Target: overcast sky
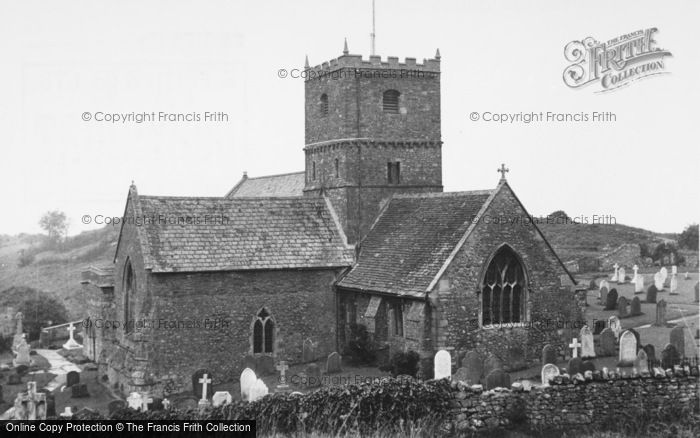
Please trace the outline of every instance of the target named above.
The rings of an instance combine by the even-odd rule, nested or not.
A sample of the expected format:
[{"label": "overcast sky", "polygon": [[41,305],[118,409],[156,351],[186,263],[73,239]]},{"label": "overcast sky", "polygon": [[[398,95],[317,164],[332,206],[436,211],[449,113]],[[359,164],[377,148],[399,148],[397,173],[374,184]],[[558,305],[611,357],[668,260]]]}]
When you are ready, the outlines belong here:
[{"label": "overcast sky", "polygon": [[[370,55],[371,1],[85,1],[0,1],[0,196],[2,203],[0,233],[37,232],[40,215],[51,208],[65,211],[71,220],[71,235],[94,227],[81,225],[82,215],[121,215],[130,182],[134,179],[140,194],[222,196],[238,181],[245,169],[252,176],[303,170],[304,116],[302,79],[278,78],[278,69],[302,68],[305,54],[313,65],[341,55],[344,36],[352,54]],[[698,2],[684,1],[437,1],[376,0],[377,55],[431,59],[439,46],[442,56],[443,181],[447,191],[495,188],[498,181],[497,167],[503,162],[511,169],[507,179],[531,214],[540,215],[562,208],[571,216],[613,215],[617,222],[663,232],[678,232],[699,218],[698,149],[698,79],[699,75]],[[603,41],[650,26],[658,28],[656,43],[674,55],[664,60],[668,74],[652,77],[611,93],[595,94],[595,87],[572,90],[562,83],[565,44],[590,36]],[[614,112],[616,123],[575,123],[501,124],[470,121],[470,112]],[[82,120],[82,113],[154,112],[184,113],[227,112],[229,122],[115,124]]]}]

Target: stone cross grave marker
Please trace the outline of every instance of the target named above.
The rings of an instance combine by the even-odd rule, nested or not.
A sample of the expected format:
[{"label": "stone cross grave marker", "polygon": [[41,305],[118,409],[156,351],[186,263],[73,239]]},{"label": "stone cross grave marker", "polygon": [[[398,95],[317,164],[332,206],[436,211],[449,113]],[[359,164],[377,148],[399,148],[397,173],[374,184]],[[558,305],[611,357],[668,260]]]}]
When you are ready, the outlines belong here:
[{"label": "stone cross grave marker", "polygon": [[554,364],[548,363],[543,366],[541,372],[541,381],[542,385],[548,386],[551,379],[559,375],[560,375],[560,371],[558,367]]},{"label": "stone cross grave marker", "polygon": [[202,394],[201,399],[205,401],[208,397],[208,385],[212,383],[212,379],[205,373],[198,381],[202,386]]},{"label": "stone cross grave marker", "polygon": [[639,268],[637,264],[634,264],[632,270],[633,268],[633,277],[631,281],[634,283],[637,280],[638,276],[638,272]]},{"label": "stone cross grave marker", "polygon": [[618,271],[619,267],[618,263],[615,263],[613,266],[614,270],[614,274],[612,276],[610,281],[615,282],[619,281],[618,280]]},{"label": "stone cross grave marker", "polygon": [[625,331],[620,337],[619,344],[619,366],[632,366],[637,356],[637,339],[633,332],[629,331]]},{"label": "stone cross grave marker", "polygon": [[451,377],[451,357],[449,352],[445,350],[441,350],[436,353],[434,360],[434,379],[438,380],[446,378],[449,380]]},{"label": "stone cross grave marker", "polygon": [[70,323],[67,329],[69,333],[69,339],[64,345],[63,343],[63,348],[67,350],[70,350],[82,348],[82,344],[81,346],[74,338],[74,333],[76,330],[76,328],[73,323]]},{"label": "stone cross grave marker", "polygon": [[592,358],[596,356],[594,346],[594,338],[592,333],[588,325],[584,325],[581,329],[579,334],[581,338],[581,358]]},{"label": "stone cross grave marker", "polygon": [[289,388],[286,378],[286,372],[289,368],[286,361],[280,361],[276,367],[276,369],[280,372],[279,381],[278,386],[277,384],[277,389],[283,391]]},{"label": "stone cross grave marker", "polygon": [[250,392],[252,388],[257,380],[257,376],[253,370],[249,368],[245,368],[242,372],[240,378],[241,400],[248,400]]},{"label": "stone cross grave marker", "polygon": [[142,412],[147,412],[149,409],[149,405],[154,402],[154,399],[148,394],[144,394],[142,398],[142,402],[141,409]]},{"label": "stone cross grave marker", "polygon": [[567,346],[572,349],[572,356],[570,357],[574,358],[578,357],[578,348],[582,345],[578,342],[577,338],[573,338],[572,343],[571,343]]}]

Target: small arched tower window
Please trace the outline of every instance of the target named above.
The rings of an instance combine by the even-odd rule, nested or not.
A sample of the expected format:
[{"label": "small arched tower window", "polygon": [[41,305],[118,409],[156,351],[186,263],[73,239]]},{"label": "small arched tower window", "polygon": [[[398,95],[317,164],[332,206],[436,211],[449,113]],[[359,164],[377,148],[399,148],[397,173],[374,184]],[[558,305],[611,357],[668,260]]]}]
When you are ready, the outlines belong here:
[{"label": "small arched tower window", "polygon": [[399,114],[399,101],[400,93],[396,90],[388,90],[383,93],[383,112],[388,113]]},{"label": "small arched tower window", "polygon": [[488,267],[482,283],[482,324],[486,326],[496,324],[525,322],[526,317],[525,313],[526,301],[526,280],[524,268],[515,252],[509,246],[504,246],[496,252]]},{"label": "small arched tower window", "polygon": [[328,114],[328,97],[325,93],[321,95],[319,103],[320,115],[323,116],[327,116]]},{"label": "small arched tower window", "polygon": [[339,160],[337,157],[334,161],[334,165],[335,177],[338,178],[339,176]]},{"label": "small arched tower window", "polygon": [[125,268],[124,281],[124,326],[127,333],[132,331],[134,326],[134,305],[135,281],[133,269],[130,260],[127,260]]},{"label": "small arched tower window", "polygon": [[275,323],[267,309],[263,308],[257,314],[253,324],[253,353],[273,353],[274,347],[274,333]]}]

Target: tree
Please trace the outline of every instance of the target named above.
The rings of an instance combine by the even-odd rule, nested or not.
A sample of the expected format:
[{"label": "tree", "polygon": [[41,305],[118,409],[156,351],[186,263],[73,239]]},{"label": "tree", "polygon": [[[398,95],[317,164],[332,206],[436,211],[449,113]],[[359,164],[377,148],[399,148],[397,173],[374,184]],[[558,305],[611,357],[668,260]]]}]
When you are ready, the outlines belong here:
[{"label": "tree", "polygon": [[57,244],[65,237],[68,227],[66,213],[56,210],[46,212],[39,221],[39,225],[47,232],[48,236],[49,242],[53,244]]},{"label": "tree", "polygon": [[678,243],[681,248],[685,248],[697,251],[699,244],[699,234],[698,230],[699,228],[698,224],[692,224],[687,226],[685,230],[681,233],[678,239]]},{"label": "tree", "polygon": [[23,323],[24,329],[28,334],[28,341],[39,339],[41,328],[53,325],[62,324],[68,322],[68,314],[67,310],[62,302],[44,292],[30,288],[26,288],[25,297],[20,306],[20,310],[23,314]]}]

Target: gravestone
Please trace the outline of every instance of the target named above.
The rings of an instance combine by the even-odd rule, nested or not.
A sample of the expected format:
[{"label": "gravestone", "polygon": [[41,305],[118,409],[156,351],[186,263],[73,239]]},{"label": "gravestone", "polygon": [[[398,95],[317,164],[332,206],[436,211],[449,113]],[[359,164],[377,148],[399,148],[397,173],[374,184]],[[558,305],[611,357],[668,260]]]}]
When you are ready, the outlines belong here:
[{"label": "gravestone", "polygon": [[671,330],[670,335],[670,344],[674,346],[677,352],[680,357],[685,357],[685,331],[683,326],[676,326]]},{"label": "gravestone", "polygon": [[643,348],[649,360],[656,361],[655,349],[654,345],[650,344],[646,344]]},{"label": "gravestone", "polygon": [[698,282],[694,287],[694,302],[699,302],[700,300],[700,282]]},{"label": "gravestone", "polygon": [[468,369],[464,367],[459,367],[455,372],[452,378],[453,381],[458,382],[462,382],[470,385],[474,383],[469,382],[469,371]]},{"label": "gravestone", "polygon": [[609,281],[616,282],[618,281],[618,271],[619,267],[618,263],[615,263],[613,266],[614,269],[614,273]]},{"label": "gravestone", "polygon": [[267,395],[269,392],[268,388],[262,379],[258,379],[251,389],[248,401],[251,402],[257,401]]},{"label": "gravestone", "polygon": [[14,367],[24,366],[29,366],[31,362],[30,356],[30,352],[31,348],[26,342],[20,343],[17,348],[16,352],[16,356],[13,362]]},{"label": "gravestone", "polygon": [[675,346],[669,343],[665,347],[661,353],[661,357],[662,367],[665,369],[673,368],[673,366],[679,364],[681,358]]},{"label": "gravestone", "polygon": [[451,357],[449,352],[445,350],[441,350],[436,353],[434,360],[434,379],[437,380],[446,378],[449,380],[451,377]]},{"label": "gravestone", "polygon": [[599,351],[601,356],[615,356],[615,334],[611,328],[607,328],[600,333],[600,349]]},{"label": "gravestone", "polygon": [[578,350],[581,346],[582,345],[578,342],[577,338],[573,338],[572,342],[567,346],[572,350],[571,355],[572,358],[575,358],[579,356],[578,354]]},{"label": "gravestone", "polygon": [[606,305],[607,301],[607,297],[609,292],[609,289],[606,287],[602,287],[599,291],[599,300],[602,305]]},{"label": "gravestone", "polygon": [[606,327],[606,321],[602,320],[597,320],[597,318],[594,322],[593,334],[595,335],[599,335]]},{"label": "gravestone", "polygon": [[672,265],[671,270],[671,274],[673,275],[677,274],[678,270],[677,271],[677,267],[676,265]]},{"label": "gravestone", "polygon": [[489,373],[486,377],[486,389],[490,390],[499,387],[506,388],[510,388],[511,384],[511,379],[509,374],[504,372],[502,369],[495,369]]},{"label": "gravestone", "polygon": [[69,371],[66,375],[66,386],[69,387],[74,386],[72,385],[76,384],[80,383],[80,373],[76,371]]},{"label": "gravestone", "polygon": [[556,363],[557,359],[557,348],[547,343],[543,348],[542,353],[542,365],[548,364],[552,364]]},{"label": "gravestone", "polygon": [[336,352],[332,352],[328,357],[326,367],[326,372],[330,374],[331,373],[337,373],[342,371],[341,362],[341,356]]},{"label": "gravestone", "polygon": [[668,271],[666,267],[662,267],[659,272],[662,280],[662,283],[665,283],[668,277]]},{"label": "gravestone", "polygon": [[484,376],[486,376],[491,372],[498,369],[503,369],[503,363],[499,357],[492,353],[487,356],[485,360],[484,359],[483,372]]},{"label": "gravestone", "polygon": [[257,376],[253,370],[249,368],[245,368],[241,374],[240,379],[241,400],[248,400],[250,391],[257,380]]},{"label": "gravestone", "polygon": [[658,291],[662,291],[664,288],[664,282],[665,280],[660,273],[661,272],[657,272],[654,276],[654,285],[657,290]]},{"label": "gravestone", "polygon": [[575,357],[571,359],[570,359],[568,363],[567,371],[569,375],[574,375],[578,373],[582,373],[584,371],[582,370],[583,360],[579,357]]},{"label": "gravestone", "polygon": [[117,399],[119,400],[112,400],[112,401],[108,403],[108,413],[111,415],[116,412],[127,407],[127,403],[123,400]]},{"label": "gravestone", "polygon": [[551,379],[555,377],[560,375],[560,371],[558,367],[554,364],[548,363],[543,366],[541,372],[541,381],[542,385],[548,386]]},{"label": "gravestone", "polygon": [[678,283],[677,276],[676,274],[672,274],[670,282],[669,290],[671,295],[678,295],[677,288],[678,290]]},{"label": "gravestone", "polygon": [[87,384],[83,383],[78,383],[71,386],[71,397],[74,398],[84,398],[89,397],[89,395],[88,391]]},{"label": "gravestone", "polygon": [[649,372],[648,357],[644,349],[640,349],[638,353],[635,361],[634,366],[640,373],[645,373]]},{"label": "gravestone", "polygon": [[307,385],[310,387],[316,387],[321,386],[322,381],[321,376],[321,369],[316,363],[312,363],[307,365],[305,369],[305,373],[307,380]]},{"label": "gravestone", "polygon": [[289,385],[287,383],[286,372],[289,368],[286,361],[280,361],[276,367],[280,374],[279,373],[278,383],[275,389],[276,392],[285,392],[289,389]]},{"label": "gravestone", "polygon": [[618,317],[614,315],[613,315],[608,318],[608,327],[612,330],[614,334],[616,339],[618,339],[622,331],[622,328],[621,323]]},{"label": "gravestone", "polygon": [[629,331],[625,331],[620,337],[619,344],[619,361],[618,366],[632,366],[637,356],[637,339],[633,333]]},{"label": "gravestone", "polygon": [[462,361],[464,369],[465,367],[468,373],[467,378],[467,383],[474,384],[479,384],[483,375],[483,362],[480,356],[474,351],[468,351]]},{"label": "gravestone", "polygon": [[314,361],[316,358],[316,346],[314,342],[310,339],[306,339],[303,343],[302,348],[302,362],[306,363]]},{"label": "gravestone", "polygon": [[608,294],[606,300],[605,310],[615,310],[617,305],[618,298],[618,294],[617,290],[613,288]]},{"label": "gravestone", "polygon": [[609,284],[607,280],[605,279],[601,280],[601,281],[599,285],[599,289],[605,288],[609,290]]},{"label": "gravestone", "polygon": [[642,293],[644,292],[644,275],[639,274],[641,275],[638,275],[635,281],[634,280],[635,290],[635,294]]},{"label": "gravestone", "polygon": [[635,337],[637,341],[637,349],[638,347],[638,350],[641,345],[641,337],[640,335],[635,329],[631,328],[626,330],[630,332],[631,332]]},{"label": "gravestone", "polygon": [[633,316],[637,316],[642,314],[641,309],[641,302],[639,298],[638,297],[634,297],[631,302],[630,307],[630,315]]},{"label": "gravestone", "polygon": [[217,407],[232,403],[232,395],[227,391],[216,391],[212,397],[212,406]]},{"label": "gravestone", "polygon": [[128,407],[131,409],[139,411],[142,409],[143,402],[143,398],[141,394],[137,392],[132,392],[126,400]]},{"label": "gravestone", "polygon": [[594,339],[593,334],[588,326],[584,325],[580,330],[581,344],[581,358],[592,358],[596,356],[595,352],[594,343]]},{"label": "gravestone", "polygon": [[67,326],[67,330],[69,333],[69,339],[62,347],[66,350],[70,350],[79,349],[83,347],[83,346],[78,343],[74,338],[74,333],[77,329],[73,323],[70,323],[68,327]]},{"label": "gravestone", "polygon": [[43,389],[40,391],[46,394],[46,406],[45,410],[46,414],[46,417],[55,417],[56,415],[55,400],[55,396],[49,390]]},{"label": "gravestone", "polygon": [[618,271],[618,283],[625,283],[626,281],[626,277],[625,279],[626,272],[624,267],[620,267]]},{"label": "gravestone", "polygon": [[666,301],[663,299],[657,303],[656,308],[656,319],[654,325],[657,326],[666,326],[667,323],[666,318],[666,309],[667,305]]},{"label": "gravestone", "polygon": [[598,288],[598,286],[595,281],[594,279],[591,279],[589,283],[589,290],[593,290],[597,288]]},{"label": "gravestone", "polygon": [[633,283],[635,283],[638,277],[638,272],[639,268],[638,265],[635,264],[632,268],[634,273],[633,277],[631,281]]},{"label": "gravestone", "polygon": [[193,392],[195,396],[198,400],[207,397],[203,397],[202,394],[203,385],[200,381],[206,373],[208,380],[213,380],[212,374],[209,370],[205,369],[197,369],[192,375],[192,384]]},{"label": "gravestone", "polygon": [[624,318],[628,316],[628,302],[626,297],[622,296],[620,296],[618,300],[617,306],[618,314],[619,318]]}]

